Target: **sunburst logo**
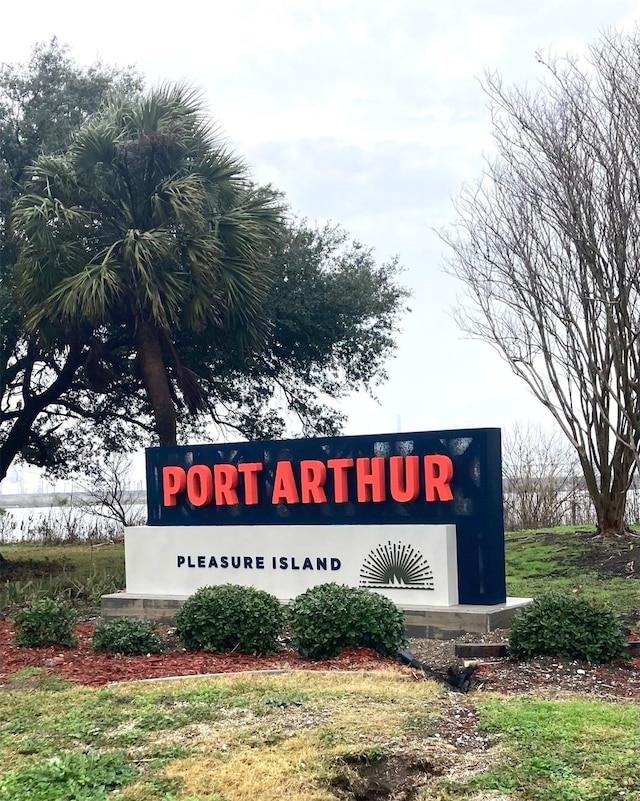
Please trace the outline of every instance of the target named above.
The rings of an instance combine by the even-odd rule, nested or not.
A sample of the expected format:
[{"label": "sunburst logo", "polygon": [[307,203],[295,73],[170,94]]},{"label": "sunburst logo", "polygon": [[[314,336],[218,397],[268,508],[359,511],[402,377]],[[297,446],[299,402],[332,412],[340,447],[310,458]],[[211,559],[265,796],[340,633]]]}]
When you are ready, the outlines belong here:
[{"label": "sunburst logo", "polygon": [[360,573],[360,585],[369,587],[407,589],[423,589],[434,590],[433,573],[425,557],[410,545],[406,545],[401,542],[393,543],[389,540],[386,545],[380,545],[370,551],[364,560]]}]

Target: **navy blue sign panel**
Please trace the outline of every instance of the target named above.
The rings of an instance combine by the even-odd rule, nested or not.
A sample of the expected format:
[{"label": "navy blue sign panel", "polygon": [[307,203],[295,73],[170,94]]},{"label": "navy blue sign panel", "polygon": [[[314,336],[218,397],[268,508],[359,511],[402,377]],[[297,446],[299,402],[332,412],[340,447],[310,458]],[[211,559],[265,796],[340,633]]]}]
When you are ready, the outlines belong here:
[{"label": "navy blue sign panel", "polygon": [[459,597],[461,604],[499,604],[506,600],[500,429],[465,429],[446,431],[231,443],[152,448],[147,450],[147,483],[148,525],[153,526],[227,525],[446,524],[456,525]]}]

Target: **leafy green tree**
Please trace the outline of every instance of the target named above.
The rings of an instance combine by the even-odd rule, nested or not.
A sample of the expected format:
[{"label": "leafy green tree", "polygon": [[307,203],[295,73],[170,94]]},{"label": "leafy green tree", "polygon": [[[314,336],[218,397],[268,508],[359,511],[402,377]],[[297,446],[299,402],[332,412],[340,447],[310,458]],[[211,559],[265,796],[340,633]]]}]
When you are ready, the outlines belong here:
[{"label": "leafy green tree", "polygon": [[[26,315],[26,330],[62,348],[66,343],[97,341],[98,346],[119,330],[134,352],[141,381],[150,402],[160,445],[177,443],[176,388],[191,414],[204,409],[204,397],[195,373],[184,365],[175,344],[178,333],[196,339],[210,328],[226,332],[232,329],[238,347],[254,346],[264,335],[263,303],[271,284],[269,249],[282,227],[282,215],[273,193],[254,189],[241,160],[229,152],[204,113],[199,95],[184,85],[160,87],[136,98],[117,98],[82,127],[62,156],[40,156],[30,169],[26,191],[14,204],[12,218],[14,237],[20,248],[16,284]],[[94,359],[101,360],[101,348],[93,346]]]},{"label": "leafy green tree", "polygon": [[209,397],[215,398],[214,418],[249,438],[278,437],[288,429],[304,435],[333,435],[339,433],[344,418],[334,402],[358,389],[375,394],[375,388],[386,379],[385,365],[393,353],[401,315],[405,311],[408,293],[399,280],[401,272],[396,259],[377,266],[372,250],[350,240],[344,230],[334,224],[318,228],[301,221],[291,224],[277,243],[273,256],[274,282],[266,302],[266,311],[270,324],[270,334],[263,348],[244,357],[228,346],[203,352],[201,342],[190,356],[191,363],[204,365]]},{"label": "leafy green tree", "polygon": [[[102,167],[87,130],[108,148],[114,107],[136,109],[125,97],[137,95],[141,84],[134,74],[96,66],[82,71],[55,42],[35,50],[32,62],[24,67],[7,67],[0,75],[0,98],[8,97],[22,75],[14,104],[5,103],[0,143],[19,135],[18,122],[28,118],[41,136],[7,163],[17,170],[9,194],[2,194],[2,272],[0,310],[3,315],[0,421],[0,480],[16,456],[61,474],[84,468],[97,452],[128,451],[157,441],[154,407],[146,390],[137,348],[135,315],[149,309],[169,319],[171,334],[155,323],[162,361],[160,381],[168,386],[180,439],[209,437],[211,421],[246,438],[273,437],[284,433],[335,434],[344,422],[334,401],[358,388],[372,393],[385,376],[385,363],[394,351],[397,327],[407,301],[396,260],[378,267],[371,250],[353,241],[337,225],[318,229],[303,222],[287,222],[265,248],[249,254],[260,282],[253,284],[252,306],[224,300],[238,297],[233,280],[210,305],[198,300],[181,267],[173,276],[164,259],[155,262],[149,292],[141,295],[124,269],[124,222],[128,213],[143,214],[141,231],[155,212],[165,214],[167,235],[154,242],[172,256],[190,239],[177,216],[185,213],[193,224],[202,208],[184,209],[187,186],[176,179],[191,177],[190,191],[203,198],[207,185],[193,180],[198,173],[190,161],[181,174],[171,175],[172,197],[150,209],[154,194],[140,177],[145,151],[132,119],[133,144],[117,148],[120,160]],[[38,334],[27,334],[13,285],[15,258],[5,231],[9,205],[33,189],[43,194],[45,207],[24,198],[15,205],[37,230],[40,211],[61,203],[50,227],[40,225],[40,235],[56,234],[56,247],[49,250],[49,261],[31,262],[36,282],[21,286],[22,298],[29,298],[29,326],[38,325]],[[232,237],[255,211],[272,211],[284,201],[272,189],[250,186],[241,171],[218,186],[232,186],[214,197],[219,204],[245,203],[218,232],[228,254],[244,245]],[[130,212],[123,205],[111,221],[114,185],[128,184],[127,174],[138,181],[140,205]],[[73,139],[88,115],[99,109],[114,87],[121,97]],[[216,255],[214,275],[234,276],[240,263]],[[96,256],[106,248],[104,236],[118,243],[104,266]],[[167,143],[147,139],[147,151],[169,149],[165,156],[177,157]],[[136,244],[139,254],[149,247],[148,230]],[[42,152],[39,172],[29,173],[28,166]],[[19,272],[24,279],[29,274],[27,254]],[[76,160],[82,144],[87,160],[81,167]],[[113,186],[108,184],[109,169],[118,172]],[[94,262],[87,275],[77,266]],[[167,288],[167,305],[156,303]],[[50,100],[55,89],[69,89]],[[83,179],[74,184],[76,169]],[[223,158],[236,161],[220,148]],[[75,295],[66,291],[73,282]]]},{"label": "leafy green tree", "polygon": [[[335,401],[358,389],[372,394],[386,377],[385,365],[393,353],[400,319],[405,310],[408,293],[400,282],[401,272],[396,260],[378,266],[370,249],[352,241],[339,226],[316,227],[304,222],[290,222],[272,250],[273,283],[263,306],[269,332],[259,347],[249,351],[238,347],[233,332],[210,327],[196,337],[178,331],[174,345],[184,365],[194,373],[203,391],[205,410],[195,419],[184,405],[177,407],[180,440],[209,439],[211,422],[217,426],[221,435],[254,439],[278,437],[284,434],[331,435],[339,433],[344,419]],[[138,448],[153,441],[153,430],[149,423],[151,408],[125,348],[110,351],[112,380],[108,392],[90,393],[85,386],[77,385],[65,396],[66,408],[77,410],[77,421],[58,442],[58,473],[85,469],[95,455],[97,440],[110,452]]]},{"label": "leafy green tree", "polygon": [[141,89],[142,80],[133,70],[121,70],[98,63],[82,69],[71,59],[66,48],[53,39],[48,43],[35,46],[28,64],[0,65],[0,480],[4,477],[13,459],[20,455],[36,464],[48,464],[51,459],[51,439],[61,420],[53,411],[65,411],[56,404],[71,385],[86,355],[76,343],[57,350],[43,350],[35,337],[25,334],[14,291],[15,250],[7,234],[7,222],[11,205],[21,194],[27,168],[39,154],[55,152],[68,145],[72,134],[87,117],[96,111],[113,91],[133,94]]}]

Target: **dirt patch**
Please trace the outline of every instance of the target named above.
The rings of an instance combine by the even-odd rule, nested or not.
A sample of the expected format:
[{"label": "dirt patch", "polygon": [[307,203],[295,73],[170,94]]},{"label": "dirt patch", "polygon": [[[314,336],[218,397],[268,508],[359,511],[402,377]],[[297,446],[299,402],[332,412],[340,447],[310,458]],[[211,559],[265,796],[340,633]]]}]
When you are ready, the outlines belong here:
[{"label": "dirt patch", "polygon": [[0,555],[0,581],[25,581],[59,575],[65,571],[74,568],[68,559],[48,560],[32,560],[34,559],[22,560],[6,559]]},{"label": "dirt patch", "polygon": [[[604,576],[622,578],[637,577],[640,572],[640,537],[633,534],[627,534],[616,537],[603,537],[594,532],[588,531],[578,531],[575,535],[581,546],[579,553],[571,559],[571,563],[581,571],[598,573]],[[562,535],[545,532],[546,541],[562,544]]]},{"label": "dirt patch", "polygon": [[466,696],[450,693],[443,702],[443,711],[438,723],[438,736],[451,745],[458,751],[466,754],[477,751],[487,751],[491,745],[490,737],[479,729],[479,714],[474,703],[469,701]]},{"label": "dirt patch", "polygon": [[[576,530],[571,536],[571,540],[567,541],[567,535],[559,532],[540,530],[526,536],[527,539],[536,540],[545,545],[552,545],[560,552],[564,550],[566,562],[579,572],[600,574],[606,577],[619,578],[637,577],[640,573],[640,535],[630,532],[614,537],[603,537],[593,529]],[[566,574],[566,570],[549,571],[549,576],[561,576]],[[523,538],[519,536],[511,541],[516,541]]]},{"label": "dirt patch", "polygon": [[367,753],[343,756],[333,764],[333,775],[328,783],[330,788],[337,798],[347,801],[410,801],[416,798],[421,788],[425,786],[430,779],[443,773],[431,761],[421,756],[409,754],[388,754],[372,750]]}]

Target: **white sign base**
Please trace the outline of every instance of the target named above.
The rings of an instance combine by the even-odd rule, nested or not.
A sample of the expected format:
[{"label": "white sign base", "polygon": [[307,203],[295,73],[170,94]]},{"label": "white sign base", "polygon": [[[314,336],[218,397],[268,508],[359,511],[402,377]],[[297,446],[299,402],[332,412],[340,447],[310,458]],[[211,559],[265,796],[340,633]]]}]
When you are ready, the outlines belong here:
[{"label": "white sign base", "polygon": [[386,596],[400,606],[452,606],[458,604],[456,537],[454,525],[385,525],[287,526],[146,526],[125,528],[125,550],[127,593],[146,595],[190,595],[203,586],[231,583],[251,586],[267,591],[285,603],[314,586],[329,582],[369,588]]}]

